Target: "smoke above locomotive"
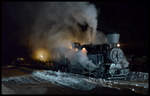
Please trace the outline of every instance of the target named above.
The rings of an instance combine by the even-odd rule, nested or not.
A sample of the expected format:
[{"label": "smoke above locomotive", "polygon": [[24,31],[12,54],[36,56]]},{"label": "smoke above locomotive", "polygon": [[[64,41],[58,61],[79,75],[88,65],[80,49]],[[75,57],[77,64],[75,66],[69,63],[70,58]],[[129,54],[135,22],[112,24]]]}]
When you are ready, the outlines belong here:
[{"label": "smoke above locomotive", "polygon": [[[105,35],[101,32],[97,32],[97,11],[95,6],[94,5],[87,2],[42,2],[40,5],[40,9],[36,17],[32,26],[30,35],[29,36],[28,45],[32,52],[33,52],[32,57],[35,59],[45,58],[44,57],[38,50],[42,49],[46,49],[49,54],[49,57],[51,57],[51,59],[57,59],[61,57],[61,55],[63,55],[69,58],[73,55],[73,50],[71,53],[70,50],[70,45],[71,47],[73,42],[78,42],[81,44],[91,44],[89,43],[96,44],[101,44],[106,43],[106,39]],[[33,55],[37,52],[42,56],[37,56]]]},{"label": "smoke above locomotive", "polygon": [[95,76],[93,77],[103,77],[118,76],[123,75],[121,76],[127,75],[129,71],[128,68],[128,64],[129,64],[124,55],[123,51],[119,48],[117,44],[119,41],[120,34],[110,34],[106,36],[103,32],[99,32],[97,29],[97,11],[96,7],[88,2],[40,2],[40,3],[33,5],[33,7],[36,5],[38,9],[39,9],[34,18],[30,33],[27,37],[28,41],[27,45],[31,51],[31,55],[32,59],[40,61],[40,64],[46,64],[54,66],[54,69],[59,70],[64,69],[68,71],[69,72],[75,73],[77,72],[81,74],[87,73],[93,75]]}]

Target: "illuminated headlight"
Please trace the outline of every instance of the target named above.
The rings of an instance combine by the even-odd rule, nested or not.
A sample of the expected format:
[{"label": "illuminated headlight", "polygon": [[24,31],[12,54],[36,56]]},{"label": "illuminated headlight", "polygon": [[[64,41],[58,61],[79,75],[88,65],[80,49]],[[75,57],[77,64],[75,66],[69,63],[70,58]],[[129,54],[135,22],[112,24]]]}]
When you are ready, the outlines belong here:
[{"label": "illuminated headlight", "polygon": [[120,47],[120,44],[118,42],[117,47]]}]

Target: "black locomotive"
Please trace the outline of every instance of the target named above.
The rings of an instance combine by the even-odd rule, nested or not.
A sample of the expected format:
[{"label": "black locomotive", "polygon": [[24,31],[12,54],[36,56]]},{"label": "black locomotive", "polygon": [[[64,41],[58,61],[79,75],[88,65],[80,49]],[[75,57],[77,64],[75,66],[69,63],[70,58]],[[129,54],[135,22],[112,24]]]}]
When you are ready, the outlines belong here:
[{"label": "black locomotive", "polygon": [[58,64],[60,66],[55,69],[57,70],[64,71],[74,73],[81,74],[93,77],[100,78],[98,77],[105,78],[111,78],[109,77],[118,78],[125,78],[129,71],[128,66],[128,65],[124,67],[122,65],[127,63],[127,60],[126,63],[125,63],[121,61],[126,60],[123,52],[120,48],[116,46],[112,47],[108,44],[94,45],[90,44],[86,45],[81,45],[77,43],[74,43],[74,48],[78,48],[78,51],[83,50],[81,49],[86,48],[87,52],[87,55],[89,59],[90,60],[98,67],[94,69],[96,70],[90,71],[88,69],[83,67],[78,64],[74,65],[71,65],[69,60],[66,58],[65,58],[62,60],[57,62],[55,68]]},{"label": "black locomotive", "polygon": [[[129,62],[127,61],[125,56],[122,50],[119,46],[117,46],[119,40],[120,34],[116,33],[112,33],[114,34],[108,34],[107,36],[108,42],[104,44],[94,45],[93,44],[81,45],[78,43],[74,43],[72,47],[78,49],[78,51],[81,51],[84,47],[87,51],[87,55],[88,59],[92,61],[95,66],[98,66],[91,71],[88,70],[88,66],[90,70],[90,67],[92,67],[87,65],[86,68],[84,66],[80,66],[80,64],[71,64],[71,63],[67,58],[63,58],[63,60],[61,60],[61,64],[59,64],[55,63],[60,66],[57,68],[56,69],[64,71],[69,72],[80,74],[82,74],[98,78],[116,78],[118,79],[125,78],[127,74],[128,76],[129,70]],[[79,57],[80,59],[80,56]]]},{"label": "black locomotive", "polygon": [[[33,61],[29,63],[31,64],[44,69],[44,68],[50,70],[66,72],[78,74],[80,74],[97,78],[102,78],[113,79],[118,78],[116,79],[125,78],[127,74],[128,76],[129,70],[129,64],[122,50],[118,45],[117,47],[118,41],[116,40],[115,41],[112,35],[114,35],[115,38],[115,40],[117,36],[115,37],[116,34],[112,34],[109,38],[108,43],[104,44],[100,44],[96,45],[92,44],[81,45],[78,43],[73,43],[71,48],[78,49],[76,52],[77,53],[81,51],[85,48],[87,52],[86,57],[87,55],[89,63],[88,65],[86,61],[81,64],[80,63],[80,62],[76,62],[76,64],[72,64],[72,60],[70,60],[64,56],[63,56],[60,58],[62,59],[45,62],[31,60],[29,61]],[[92,66],[96,66],[91,70],[90,70]],[[78,58],[81,58],[81,56],[78,56]],[[93,64],[91,67],[91,63]],[[85,63],[86,65],[86,66],[84,65]],[[23,64],[22,62],[21,64]]]}]

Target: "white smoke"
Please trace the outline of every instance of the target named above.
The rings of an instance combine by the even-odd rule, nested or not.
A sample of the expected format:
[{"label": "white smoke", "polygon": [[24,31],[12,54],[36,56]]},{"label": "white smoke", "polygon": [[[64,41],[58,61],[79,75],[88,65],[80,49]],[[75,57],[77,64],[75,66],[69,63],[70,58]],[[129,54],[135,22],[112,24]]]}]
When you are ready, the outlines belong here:
[{"label": "white smoke", "polygon": [[81,63],[92,64],[92,62],[88,60],[88,58],[80,53],[75,55],[75,57],[74,56],[74,52],[69,50],[69,46],[71,46],[73,42],[78,42],[82,44],[86,44],[90,43],[97,44],[105,43],[105,35],[101,33],[97,33],[97,11],[94,5],[87,2],[42,2],[41,5],[40,9],[37,15],[35,18],[32,28],[32,33],[30,34],[29,43],[30,48],[34,51],[35,50],[39,48],[44,48],[48,49],[51,54],[51,56],[53,56],[57,57],[56,54],[61,54],[69,58],[70,57],[74,57],[75,59],[76,55],[80,54],[79,58],[74,61],[78,61]]},{"label": "white smoke", "polygon": [[92,61],[88,59],[87,55],[83,54],[81,51],[77,51],[79,52],[75,53],[75,55],[73,55],[71,59],[70,58],[72,66],[74,63],[74,65],[79,64],[84,68],[85,68],[90,71],[92,71],[98,67],[92,62]]}]

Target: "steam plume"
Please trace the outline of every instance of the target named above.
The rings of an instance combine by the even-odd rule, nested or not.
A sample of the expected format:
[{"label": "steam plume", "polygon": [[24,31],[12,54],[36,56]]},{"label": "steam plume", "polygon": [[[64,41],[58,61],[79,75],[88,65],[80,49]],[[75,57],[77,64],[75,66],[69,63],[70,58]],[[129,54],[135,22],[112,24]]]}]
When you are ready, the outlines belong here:
[{"label": "steam plume", "polygon": [[[30,35],[29,41],[29,45],[33,51],[39,48],[44,48],[48,49],[51,55],[57,57],[56,54],[61,54],[67,57],[71,55],[72,57],[71,53],[73,54],[73,52],[70,52],[68,48],[71,46],[72,42],[78,42],[82,44],[86,44],[91,43],[96,44],[100,44],[105,42],[105,35],[99,32],[98,34],[97,31],[97,11],[94,5],[91,4],[87,2],[44,2],[39,6],[41,6],[36,18],[35,16],[35,19],[32,27],[32,31]],[[84,59],[84,61],[87,60],[88,62],[88,59]]]}]

